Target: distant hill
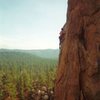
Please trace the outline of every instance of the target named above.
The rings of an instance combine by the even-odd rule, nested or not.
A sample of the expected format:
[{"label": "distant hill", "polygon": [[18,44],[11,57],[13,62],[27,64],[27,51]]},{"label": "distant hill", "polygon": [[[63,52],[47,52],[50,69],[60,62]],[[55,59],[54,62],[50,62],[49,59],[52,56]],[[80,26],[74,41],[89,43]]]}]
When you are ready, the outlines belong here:
[{"label": "distant hill", "polygon": [[51,49],[37,50],[18,50],[14,49],[16,50],[12,49],[0,49],[0,52],[17,52],[26,53],[37,56],[43,58],[56,59],[57,59],[59,54],[59,50],[57,49]]},{"label": "distant hill", "polygon": [[10,65],[8,64],[13,64],[14,62],[14,66],[16,62],[17,66],[21,64],[21,65],[25,65],[23,64],[30,66],[28,65],[32,66],[30,65],[34,65],[38,66],[38,64],[42,64],[40,65],[45,64],[49,64],[50,62],[55,64],[57,61],[57,59],[44,58],[34,55],[30,53],[26,53],[21,51],[20,53],[20,51],[8,50],[0,50],[0,65],[2,65],[2,63],[5,64]]}]

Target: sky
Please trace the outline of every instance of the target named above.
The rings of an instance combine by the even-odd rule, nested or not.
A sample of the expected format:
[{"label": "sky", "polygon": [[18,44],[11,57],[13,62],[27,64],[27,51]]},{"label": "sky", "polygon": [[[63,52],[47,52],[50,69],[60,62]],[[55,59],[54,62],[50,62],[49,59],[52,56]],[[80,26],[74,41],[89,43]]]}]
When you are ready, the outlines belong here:
[{"label": "sky", "polygon": [[59,46],[59,41],[58,36],[59,38],[59,33],[64,24],[66,20],[66,14],[67,4],[67,0],[0,0],[0,48],[13,49],[52,49],[57,49]]}]

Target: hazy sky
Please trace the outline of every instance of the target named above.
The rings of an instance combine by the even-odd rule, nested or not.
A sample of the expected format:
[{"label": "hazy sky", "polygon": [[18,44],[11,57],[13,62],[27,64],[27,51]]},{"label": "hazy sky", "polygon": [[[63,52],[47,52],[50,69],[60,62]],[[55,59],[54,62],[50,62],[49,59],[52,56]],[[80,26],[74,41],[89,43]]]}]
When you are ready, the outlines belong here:
[{"label": "hazy sky", "polygon": [[58,40],[59,33],[61,28],[64,24],[66,19],[67,0],[0,0],[0,48],[19,49],[43,49],[54,48],[58,48],[59,41]]}]

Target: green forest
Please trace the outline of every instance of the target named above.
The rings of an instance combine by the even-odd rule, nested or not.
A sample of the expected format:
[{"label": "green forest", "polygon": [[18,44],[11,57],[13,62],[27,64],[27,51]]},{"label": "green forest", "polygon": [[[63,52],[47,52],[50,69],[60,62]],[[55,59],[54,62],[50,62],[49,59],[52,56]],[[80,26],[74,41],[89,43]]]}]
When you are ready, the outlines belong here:
[{"label": "green forest", "polygon": [[[47,55],[47,57],[39,56],[40,55],[37,53],[38,55],[35,55],[35,53],[31,53],[32,51],[31,52],[27,51],[13,50],[0,50],[0,100],[53,100],[54,85],[55,79],[55,73],[57,64],[58,50],[56,53],[55,51],[56,57],[53,57],[52,55],[51,59],[48,55],[48,52]],[[39,51],[37,52],[41,52],[40,54],[42,54],[43,51]],[[45,55],[46,55],[46,54],[44,51]],[[51,51],[50,53],[52,54]],[[54,51],[53,52],[54,54]]]}]

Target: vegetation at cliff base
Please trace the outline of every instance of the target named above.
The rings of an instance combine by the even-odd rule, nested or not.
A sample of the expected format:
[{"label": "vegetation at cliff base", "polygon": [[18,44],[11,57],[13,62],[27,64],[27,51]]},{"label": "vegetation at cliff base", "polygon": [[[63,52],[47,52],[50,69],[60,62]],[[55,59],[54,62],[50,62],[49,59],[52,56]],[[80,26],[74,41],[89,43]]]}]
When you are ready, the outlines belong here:
[{"label": "vegetation at cliff base", "polygon": [[53,90],[55,78],[55,74],[57,63],[57,57],[56,59],[39,57],[39,56],[32,54],[28,52],[19,51],[9,50],[1,50],[0,53],[0,100],[50,100],[48,99],[53,100]]}]

